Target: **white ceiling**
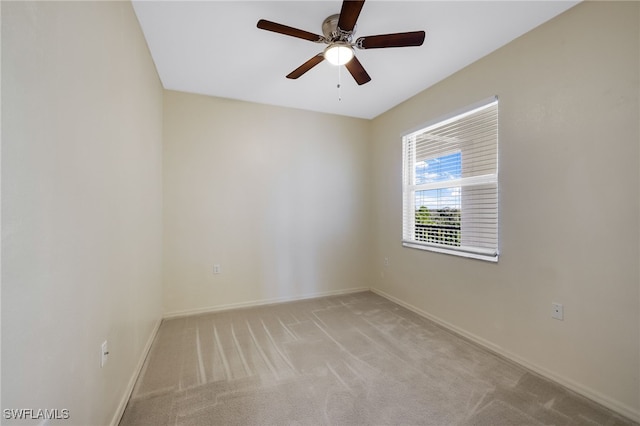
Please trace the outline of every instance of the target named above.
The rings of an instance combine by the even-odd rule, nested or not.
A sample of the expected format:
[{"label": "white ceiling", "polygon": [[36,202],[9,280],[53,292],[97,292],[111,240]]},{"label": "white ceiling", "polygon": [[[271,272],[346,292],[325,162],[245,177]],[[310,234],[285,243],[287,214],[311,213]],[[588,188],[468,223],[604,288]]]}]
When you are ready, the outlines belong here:
[{"label": "white ceiling", "polygon": [[[322,35],[321,24],[326,17],[340,12],[342,1],[178,1],[143,0],[132,2],[164,87],[168,89],[363,118],[373,118],[575,5],[578,1],[366,1],[358,20],[355,37],[398,32],[425,30],[427,35],[422,47],[357,50],[355,54],[373,79],[368,83],[359,87],[344,67],[334,67],[324,61],[297,80],[286,79],[285,75],[324,49],[325,45],[258,29],[255,24],[261,18]],[[338,100],[337,82],[340,77],[342,99]]]}]

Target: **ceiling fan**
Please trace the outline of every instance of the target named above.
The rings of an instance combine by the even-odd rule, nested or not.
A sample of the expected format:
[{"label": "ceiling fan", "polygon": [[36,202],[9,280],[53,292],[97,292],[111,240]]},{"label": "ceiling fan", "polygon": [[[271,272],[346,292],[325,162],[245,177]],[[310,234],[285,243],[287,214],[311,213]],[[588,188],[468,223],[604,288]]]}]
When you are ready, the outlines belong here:
[{"label": "ceiling fan", "polygon": [[323,52],[316,55],[304,63],[286,76],[290,79],[297,79],[325,59],[334,65],[344,65],[359,86],[368,82],[372,79],[355,56],[354,47],[360,49],[370,49],[394,47],[421,46],[425,38],[425,31],[419,31],[388,34],[360,37],[353,41],[356,23],[365,1],[343,0],[340,14],[331,15],[325,19],[322,25],[323,36],[263,19],[258,20],[257,28],[328,45]]}]

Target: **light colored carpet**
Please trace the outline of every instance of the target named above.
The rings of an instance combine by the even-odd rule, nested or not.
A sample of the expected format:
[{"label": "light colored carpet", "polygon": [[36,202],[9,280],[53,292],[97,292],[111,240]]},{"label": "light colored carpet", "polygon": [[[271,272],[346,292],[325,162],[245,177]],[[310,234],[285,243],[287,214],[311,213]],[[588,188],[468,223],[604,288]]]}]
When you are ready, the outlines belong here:
[{"label": "light colored carpet", "polygon": [[392,302],[370,292],[352,294],[167,320],[162,323],[123,417],[120,425],[350,425],[625,425],[635,424],[596,404],[498,357]]}]

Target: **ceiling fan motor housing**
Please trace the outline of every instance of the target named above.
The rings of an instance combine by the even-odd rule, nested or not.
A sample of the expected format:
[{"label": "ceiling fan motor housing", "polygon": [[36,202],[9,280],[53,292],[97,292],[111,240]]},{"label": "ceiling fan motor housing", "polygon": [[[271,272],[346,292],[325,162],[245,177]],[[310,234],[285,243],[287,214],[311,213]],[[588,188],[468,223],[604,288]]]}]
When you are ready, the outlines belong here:
[{"label": "ceiling fan motor housing", "polygon": [[351,43],[351,37],[355,30],[348,32],[342,30],[338,27],[338,23],[340,14],[335,14],[326,18],[323,22],[322,27],[322,31],[325,38],[328,42],[343,41],[347,43]]}]

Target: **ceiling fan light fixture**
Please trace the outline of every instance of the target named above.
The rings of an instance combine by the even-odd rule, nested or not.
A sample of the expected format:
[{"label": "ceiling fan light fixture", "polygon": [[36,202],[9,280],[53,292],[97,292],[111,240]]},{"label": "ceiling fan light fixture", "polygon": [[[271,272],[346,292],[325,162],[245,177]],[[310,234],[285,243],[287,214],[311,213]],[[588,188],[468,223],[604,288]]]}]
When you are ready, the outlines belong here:
[{"label": "ceiling fan light fixture", "polygon": [[352,47],[348,44],[344,42],[334,42],[325,49],[323,54],[325,59],[330,63],[337,66],[347,64],[354,56],[354,52]]}]

